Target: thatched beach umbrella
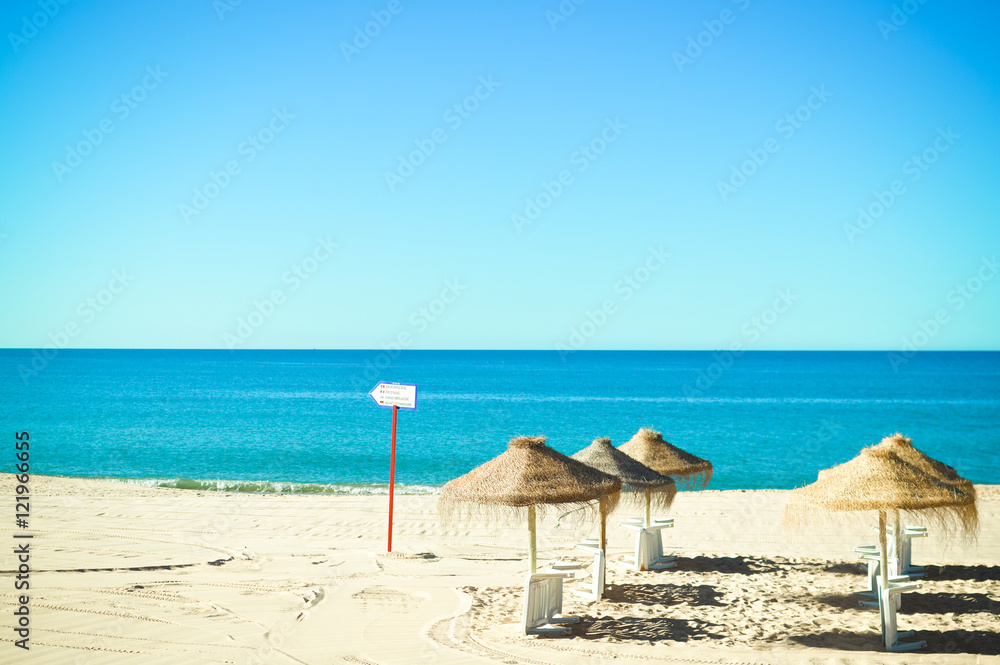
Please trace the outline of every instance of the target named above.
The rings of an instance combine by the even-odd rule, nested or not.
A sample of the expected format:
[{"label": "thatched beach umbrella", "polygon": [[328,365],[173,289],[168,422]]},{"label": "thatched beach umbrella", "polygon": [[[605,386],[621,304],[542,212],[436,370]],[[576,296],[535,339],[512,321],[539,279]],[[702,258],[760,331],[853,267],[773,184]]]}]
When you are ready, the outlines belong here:
[{"label": "thatched beach umbrella", "polygon": [[[955,469],[926,455],[912,445],[912,440],[898,432],[884,438],[875,447],[890,450],[904,461],[943,482],[957,487],[973,497],[972,512],[966,519],[971,520],[973,524],[979,520],[975,505],[976,492],[972,482],[960,476]],[[894,522],[893,526],[896,549],[896,556],[899,557],[902,545],[901,533],[902,527],[898,508],[894,513]]]},{"label": "thatched beach umbrella", "polygon": [[705,489],[712,478],[713,468],[711,462],[686,452],[665,441],[660,432],[647,428],[642,428],[628,441],[618,449],[644,465],[663,475],[672,476],[682,489],[693,489],[700,484]]},{"label": "thatched beach umbrella", "polygon": [[878,511],[879,527],[880,565],[883,588],[888,588],[888,565],[886,547],[886,512],[892,510],[919,511],[942,520],[954,516],[966,530],[974,530],[978,522],[974,495],[955,485],[946,483],[905,461],[890,447],[873,446],[862,449],[854,459],[821,472],[816,482],[792,491],[785,508],[786,521],[800,524],[818,509],[829,511]]},{"label": "thatched beach umbrella", "polygon": [[605,473],[620,479],[623,485],[623,491],[634,493],[642,492],[644,497],[645,511],[645,526],[651,526],[650,507],[653,502],[663,509],[669,508],[676,494],[676,483],[671,477],[663,475],[653,470],[621,451],[613,447],[610,438],[603,437],[596,439],[587,447],[574,454],[572,458],[582,462]]},{"label": "thatched beach umbrella", "polygon": [[874,447],[888,449],[908,463],[946,483],[954,485],[975,496],[975,490],[972,482],[960,476],[953,467],[949,466],[930,457],[914,447],[911,439],[897,432],[890,436],[884,438]]},{"label": "thatched beach umbrella", "polygon": [[439,501],[443,512],[460,510],[462,506],[485,509],[490,512],[497,510],[527,508],[529,535],[529,561],[531,574],[536,572],[535,514],[537,505],[570,504],[584,504],[597,499],[602,519],[617,505],[622,481],[560,453],[545,445],[546,437],[521,437],[512,439],[504,453],[444,485]]}]

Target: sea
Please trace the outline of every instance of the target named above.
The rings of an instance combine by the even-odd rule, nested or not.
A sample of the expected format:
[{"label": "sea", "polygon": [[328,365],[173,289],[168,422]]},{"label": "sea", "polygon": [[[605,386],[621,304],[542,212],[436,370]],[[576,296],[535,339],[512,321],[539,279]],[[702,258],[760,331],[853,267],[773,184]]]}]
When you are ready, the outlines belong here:
[{"label": "sea", "polygon": [[794,488],[814,481],[818,471],[853,458],[860,449],[898,431],[912,438],[915,446],[977,483],[1000,483],[1000,352],[746,352],[739,355],[707,351],[556,351],[204,350],[0,350],[0,414],[9,452],[0,454],[0,471],[15,471],[15,432],[29,431],[31,473],[109,479],[133,483],[204,490],[362,494],[388,491],[392,410],[379,406],[368,392],[383,381],[417,384],[417,409],[398,412],[395,479],[398,493],[435,493],[442,484],[503,452],[512,436],[545,435],[553,448],[568,455],[605,436],[622,445],[642,427],[657,429],[673,444],[714,464],[710,489]]}]

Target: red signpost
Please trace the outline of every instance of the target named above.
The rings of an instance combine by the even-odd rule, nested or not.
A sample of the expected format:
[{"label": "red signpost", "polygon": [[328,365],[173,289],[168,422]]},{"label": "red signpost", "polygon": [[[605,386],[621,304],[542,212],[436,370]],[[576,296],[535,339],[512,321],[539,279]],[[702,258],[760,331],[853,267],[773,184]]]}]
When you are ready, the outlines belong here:
[{"label": "red signpost", "polygon": [[395,459],[396,443],[396,431],[398,406],[393,404],[392,421],[391,450],[390,467],[390,480],[389,484],[390,488],[389,499],[388,526],[388,540],[387,551],[392,552],[392,534],[393,512],[394,488]]},{"label": "red signpost", "polygon": [[417,386],[414,384],[386,383],[379,383],[369,393],[379,406],[385,408],[392,407],[393,411],[391,443],[389,495],[388,536],[387,552],[392,552],[392,532],[394,489],[397,414],[399,408],[411,410],[416,410]]}]

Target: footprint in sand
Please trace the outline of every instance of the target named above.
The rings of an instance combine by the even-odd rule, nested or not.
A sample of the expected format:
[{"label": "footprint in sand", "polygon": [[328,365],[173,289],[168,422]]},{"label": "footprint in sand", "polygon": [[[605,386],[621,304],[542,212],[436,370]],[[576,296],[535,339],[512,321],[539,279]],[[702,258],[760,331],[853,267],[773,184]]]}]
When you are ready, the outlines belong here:
[{"label": "footprint in sand", "polygon": [[386,609],[395,612],[407,612],[416,608],[427,599],[423,596],[410,593],[389,587],[379,586],[373,586],[361,590],[352,595],[353,599],[357,600],[365,611]]},{"label": "footprint in sand", "polygon": [[381,558],[388,559],[411,560],[415,560],[434,561],[439,559],[438,555],[428,552],[414,553],[396,552],[390,552],[388,553],[381,553],[377,555]]}]

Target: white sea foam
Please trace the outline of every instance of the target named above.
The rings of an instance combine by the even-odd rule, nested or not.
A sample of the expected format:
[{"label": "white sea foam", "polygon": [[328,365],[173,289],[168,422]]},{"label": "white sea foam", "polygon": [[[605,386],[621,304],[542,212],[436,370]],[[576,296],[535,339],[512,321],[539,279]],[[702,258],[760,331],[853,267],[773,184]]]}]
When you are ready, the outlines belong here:
[{"label": "white sea foam", "polygon": [[[106,477],[101,480],[141,486],[173,488],[191,490],[271,494],[319,494],[342,495],[387,495],[390,490],[387,484],[347,484],[301,483],[253,480],[204,480],[177,478],[128,478]],[[440,486],[413,484],[404,484],[396,483],[395,493],[401,495],[434,495],[440,493]]]}]

